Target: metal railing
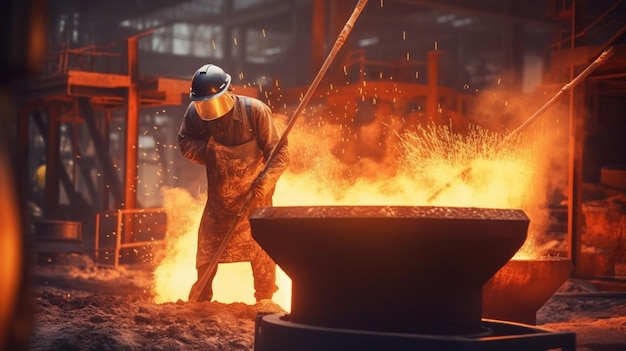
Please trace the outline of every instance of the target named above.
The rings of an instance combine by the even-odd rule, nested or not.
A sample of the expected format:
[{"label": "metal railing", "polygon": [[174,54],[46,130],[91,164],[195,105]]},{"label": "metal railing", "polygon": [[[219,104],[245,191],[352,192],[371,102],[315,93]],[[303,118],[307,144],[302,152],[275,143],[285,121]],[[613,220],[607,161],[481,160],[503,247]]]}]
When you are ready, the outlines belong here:
[{"label": "metal railing", "polygon": [[127,249],[131,249],[135,250],[144,249],[148,250],[165,244],[166,219],[166,211],[162,208],[153,208],[151,209],[120,209],[115,212],[105,213],[97,213],[96,218],[95,247],[94,247],[96,263],[100,261],[100,257],[103,253],[107,262],[110,258],[112,253],[112,265],[117,268],[122,257],[122,250]]},{"label": "metal railing", "polygon": [[[416,67],[424,69],[427,67],[427,63],[423,61],[403,60],[394,62],[367,60],[363,49],[356,49],[347,53],[342,62],[344,74],[351,77],[354,74],[353,67],[357,68],[357,83],[362,83],[366,78],[370,80],[380,80],[392,78],[397,81],[408,80],[413,82],[419,79],[415,77]],[[423,80],[423,76],[418,78]]]},{"label": "metal railing", "polygon": [[64,43],[51,47],[47,55],[44,74],[51,76],[63,75],[72,70],[107,73],[112,73],[125,74],[125,54],[121,52],[116,52],[112,50],[113,45],[102,47],[91,45],[80,48],[70,48],[65,42]]}]

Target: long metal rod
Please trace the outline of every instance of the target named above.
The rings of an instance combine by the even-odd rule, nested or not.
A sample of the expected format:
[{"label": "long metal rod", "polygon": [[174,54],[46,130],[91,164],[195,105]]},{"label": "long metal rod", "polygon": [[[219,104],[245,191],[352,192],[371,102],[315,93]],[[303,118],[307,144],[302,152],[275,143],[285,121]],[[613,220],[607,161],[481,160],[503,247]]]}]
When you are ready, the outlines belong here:
[{"label": "long metal rod", "polygon": [[[335,43],[308,89],[294,112],[280,138],[267,159],[264,168],[260,174],[264,174],[268,169],[271,163],[281,149],[287,141],[287,137],[294,125],[297,119],[308,103],[330,66],[339,50],[344,44],[356,21],[366,4],[368,0],[359,0],[352,13],[335,42]],[[197,301],[205,287],[214,269],[216,268],[220,258],[232,236],[234,228],[242,218],[254,195],[251,189],[248,193],[245,201],[234,220],[232,222],[222,241],[208,265],[207,269],[192,287],[189,294],[189,301]]]},{"label": "long metal rod", "polygon": [[[521,131],[527,127],[564,96],[566,92],[570,91],[572,89],[588,76],[598,67],[604,63],[614,52],[613,47],[609,47],[583,71],[573,79],[562,87],[554,96],[518,127],[511,132],[496,145],[496,149],[498,149],[508,142]],[[445,190],[451,187],[457,179],[465,177],[471,170],[472,166],[470,165],[458,174],[450,181],[431,195],[427,200],[428,204],[434,200]]]}]

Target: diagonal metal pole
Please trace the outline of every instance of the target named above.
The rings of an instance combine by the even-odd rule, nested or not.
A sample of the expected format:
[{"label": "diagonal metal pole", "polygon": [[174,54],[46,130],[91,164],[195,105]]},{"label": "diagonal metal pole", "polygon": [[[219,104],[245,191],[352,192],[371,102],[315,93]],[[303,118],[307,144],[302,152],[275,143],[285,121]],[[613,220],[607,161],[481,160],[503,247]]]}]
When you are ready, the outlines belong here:
[{"label": "diagonal metal pole", "polygon": [[[272,150],[260,175],[264,174],[268,169],[271,163],[281,149],[287,141],[287,136],[293,127],[297,119],[308,103],[323,78],[338,52],[345,42],[356,21],[366,4],[368,0],[359,0],[352,13],[336,40],[334,45],[293,114],[279,140]],[[217,266],[219,260],[232,236],[234,228],[241,220],[253,197],[253,192],[249,190],[245,201],[234,219],[211,260],[206,270],[192,287],[189,294],[189,301],[197,301],[206,286],[213,271]]]},{"label": "diagonal metal pole", "polygon": [[[613,47],[609,47],[590,64],[589,66],[573,79],[562,87],[555,95],[524,122],[500,141],[495,148],[497,149],[510,141],[517,134],[524,129],[539,117],[547,110],[558,101],[569,91],[575,87],[608,59],[614,52]],[[456,180],[467,176],[472,169],[472,166],[470,165],[457,174],[454,178],[436,191],[427,199],[427,203],[430,203],[434,200],[444,191],[451,187]]]}]

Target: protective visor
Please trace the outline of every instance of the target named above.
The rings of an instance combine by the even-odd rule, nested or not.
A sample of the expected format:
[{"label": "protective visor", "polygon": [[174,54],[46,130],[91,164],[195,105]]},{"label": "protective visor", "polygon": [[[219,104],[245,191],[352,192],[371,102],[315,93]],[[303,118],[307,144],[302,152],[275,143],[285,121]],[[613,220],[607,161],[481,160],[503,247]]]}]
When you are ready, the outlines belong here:
[{"label": "protective visor", "polygon": [[196,111],[202,120],[208,121],[217,119],[228,113],[234,107],[234,97],[226,88],[221,92],[211,96],[206,99],[195,101],[193,103]]}]

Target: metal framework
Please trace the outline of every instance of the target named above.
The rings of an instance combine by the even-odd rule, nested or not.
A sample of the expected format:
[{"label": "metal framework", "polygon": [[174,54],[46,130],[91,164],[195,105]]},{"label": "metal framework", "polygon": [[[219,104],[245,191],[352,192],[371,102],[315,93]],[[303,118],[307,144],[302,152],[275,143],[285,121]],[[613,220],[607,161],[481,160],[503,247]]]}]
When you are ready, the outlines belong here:
[{"label": "metal framework", "polygon": [[[103,49],[91,46],[78,49],[63,47],[50,55],[46,72],[30,82],[22,90],[20,105],[21,111],[19,121],[19,144],[25,146],[28,153],[30,122],[34,122],[46,145],[46,188],[43,214],[46,219],[75,219],[93,223],[93,219],[86,218],[100,209],[122,209],[131,210],[139,207],[137,201],[139,118],[141,108],[172,105],[181,106],[188,91],[188,80],[155,77],[140,77],[138,65],[137,36],[125,39],[121,48],[108,47]],[[88,132],[89,142],[93,145],[94,155],[89,157],[78,143],[72,143],[72,163],[80,168],[80,172],[68,173],[61,160],[60,141],[60,128],[63,123],[74,133],[72,140],[76,138],[77,126],[84,126]],[[123,114],[124,130],[124,151],[123,160],[113,160],[109,148],[109,135],[112,111]],[[89,190],[91,204],[83,199],[77,188],[79,177]],[[60,184],[69,200],[69,215],[60,204]],[[20,166],[21,174],[28,175],[28,164],[26,159]],[[86,224],[88,230],[94,227]],[[26,194],[30,189],[22,189]],[[132,239],[128,235],[124,241]]]},{"label": "metal framework", "polygon": [[[165,228],[163,220],[156,215],[166,215],[164,208],[153,208],[151,209],[132,209],[128,210],[120,209],[117,212],[100,214],[99,212],[96,216],[95,247],[94,245],[95,258],[95,262],[101,263],[100,257],[104,255],[106,259],[105,264],[110,262],[110,252],[113,256],[112,263],[115,268],[119,266],[122,256],[121,251],[127,249],[151,249],[155,247],[159,248],[165,246]],[[114,231],[111,231],[111,219],[115,219]],[[105,220],[109,225],[104,224]]]}]

